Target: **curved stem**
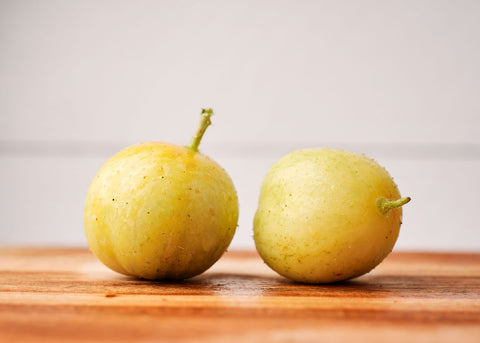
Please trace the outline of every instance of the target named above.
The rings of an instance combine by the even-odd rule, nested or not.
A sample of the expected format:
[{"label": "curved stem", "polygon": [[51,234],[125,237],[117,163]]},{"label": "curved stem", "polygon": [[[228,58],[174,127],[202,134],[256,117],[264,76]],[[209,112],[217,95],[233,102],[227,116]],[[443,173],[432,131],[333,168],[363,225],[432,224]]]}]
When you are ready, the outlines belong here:
[{"label": "curved stem", "polygon": [[377,199],[377,207],[379,211],[383,214],[387,213],[391,210],[398,207],[402,206],[409,202],[412,199],[409,197],[405,197],[397,200],[391,201],[390,201],[385,198],[382,197]]},{"label": "curved stem", "polygon": [[195,152],[198,152],[198,148],[202,138],[207,128],[211,123],[210,117],[213,115],[213,110],[210,108],[206,109],[202,109],[201,116],[201,118],[197,129],[191,140],[189,145],[187,147]]}]

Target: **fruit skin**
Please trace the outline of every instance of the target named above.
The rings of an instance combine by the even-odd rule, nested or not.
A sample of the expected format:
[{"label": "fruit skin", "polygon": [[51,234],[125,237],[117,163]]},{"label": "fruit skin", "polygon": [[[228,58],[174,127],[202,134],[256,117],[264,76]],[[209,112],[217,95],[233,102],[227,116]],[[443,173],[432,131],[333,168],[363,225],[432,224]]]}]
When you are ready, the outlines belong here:
[{"label": "fruit skin", "polygon": [[273,165],[262,183],[258,207],[254,220],[254,237],[257,250],[267,265],[280,274],[295,281],[310,283],[328,283],[356,277],[368,272],[376,266],[391,252],[398,237],[402,216],[402,207],[395,208],[382,214],[377,205],[377,199],[383,197],[390,201],[401,198],[398,189],[387,171],[373,160],[365,156],[346,151],[321,148],[295,151],[283,157]]},{"label": "fruit skin", "polygon": [[238,218],[238,201],[233,182],[223,168],[206,156],[191,149],[167,143],[156,143],[152,142],[133,145],[114,155],[99,171],[88,189],[84,210],[84,226],[88,242],[92,251],[106,266],[119,273],[149,279],[184,279],[200,274],[216,262],[228,247],[236,230]]}]

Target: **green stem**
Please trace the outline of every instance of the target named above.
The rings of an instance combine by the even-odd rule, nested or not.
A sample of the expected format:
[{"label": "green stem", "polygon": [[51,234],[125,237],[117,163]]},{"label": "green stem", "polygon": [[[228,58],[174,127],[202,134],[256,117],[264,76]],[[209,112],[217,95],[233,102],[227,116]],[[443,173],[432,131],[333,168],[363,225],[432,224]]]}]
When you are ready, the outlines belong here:
[{"label": "green stem", "polygon": [[191,140],[189,145],[187,147],[195,152],[198,152],[198,148],[202,138],[207,128],[211,123],[210,117],[213,115],[213,110],[210,108],[206,109],[202,109],[201,116],[201,118],[197,129]]},{"label": "green stem", "polygon": [[398,207],[402,206],[409,202],[412,199],[409,197],[405,197],[397,200],[391,201],[390,201],[383,197],[377,199],[377,207],[379,211],[383,214],[387,213],[391,210]]}]

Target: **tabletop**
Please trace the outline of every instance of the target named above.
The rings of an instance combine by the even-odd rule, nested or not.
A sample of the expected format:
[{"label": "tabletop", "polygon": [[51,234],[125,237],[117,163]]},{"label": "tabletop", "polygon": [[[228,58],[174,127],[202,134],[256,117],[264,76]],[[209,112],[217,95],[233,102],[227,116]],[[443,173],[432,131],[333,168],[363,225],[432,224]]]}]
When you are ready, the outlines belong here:
[{"label": "tabletop", "polygon": [[7,342],[297,342],[342,342],[347,341],[390,342],[480,342],[480,253],[432,253],[394,252],[372,272],[353,280],[325,285],[309,285],[292,282],[271,271],[254,251],[228,251],[209,271],[183,282],[155,282],[123,276],[107,269],[87,249],[57,248],[0,248],[0,342]]}]

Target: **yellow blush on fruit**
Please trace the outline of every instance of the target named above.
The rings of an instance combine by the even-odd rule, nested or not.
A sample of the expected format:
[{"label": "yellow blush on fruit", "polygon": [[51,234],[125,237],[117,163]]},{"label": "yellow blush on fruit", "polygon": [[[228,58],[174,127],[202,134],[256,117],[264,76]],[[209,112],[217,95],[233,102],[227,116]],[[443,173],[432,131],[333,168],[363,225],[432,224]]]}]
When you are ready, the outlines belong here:
[{"label": "yellow blush on fruit", "polygon": [[198,146],[213,113],[210,109],[203,111],[200,126],[190,145],[185,147],[172,144],[155,142],[136,144],[121,151],[108,160],[96,175],[87,192],[84,209],[84,224],[86,236],[91,250],[106,266],[119,273],[149,279],[185,279],[202,273],[217,261],[229,246],[236,230],[238,218],[238,201],[234,184],[225,170],[210,158],[198,152]]}]

